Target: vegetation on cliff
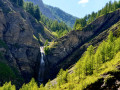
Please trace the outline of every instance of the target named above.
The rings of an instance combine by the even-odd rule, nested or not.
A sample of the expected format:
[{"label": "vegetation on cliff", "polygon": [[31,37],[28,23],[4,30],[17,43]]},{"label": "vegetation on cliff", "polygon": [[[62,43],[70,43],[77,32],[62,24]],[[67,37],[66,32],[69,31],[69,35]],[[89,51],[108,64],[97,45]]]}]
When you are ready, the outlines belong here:
[{"label": "vegetation on cliff", "polygon": [[44,25],[53,32],[57,34],[52,34],[55,35],[57,37],[62,37],[63,36],[71,30],[71,28],[67,26],[64,22],[59,22],[55,20],[52,20],[48,18],[43,15],[42,14],[38,6],[33,4],[32,2],[24,2],[24,0],[9,0],[11,1],[18,5],[19,6],[23,7],[23,9],[27,11],[29,13],[35,18],[36,18],[37,21],[41,21],[43,24]]},{"label": "vegetation on cliff", "polygon": [[43,15],[42,14],[40,11],[39,7],[35,5],[31,2],[24,2],[24,6],[23,6],[26,11],[28,12],[39,21],[41,21],[43,24],[44,25],[53,32],[57,34],[55,35],[56,34],[52,34],[56,36],[56,37],[60,37],[63,36],[71,30],[71,28],[67,26],[64,22],[59,22],[55,20],[52,20],[48,18]]},{"label": "vegetation on cliff", "polygon": [[[72,69],[72,73],[70,69],[69,71],[67,70],[65,71],[61,69],[59,73],[58,72],[57,80],[54,81],[57,83],[50,82],[50,81],[45,85],[47,86],[40,85],[42,86],[38,87],[37,84],[33,78],[30,83],[26,84],[24,84],[20,90],[27,90],[31,89],[32,90],[36,89],[43,90],[43,89],[45,90],[49,89],[50,90],[55,90],[68,89],[70,90],[77,89],[81,90],[86,88],[90,85],[95,84],[93,83],[100,81],[98,80],[102,80],[102,82],[107,83],[108,80],[112,80],[110,79],[114,77],[112,76],[103,77],[104,74],[107,73],[111,72],[114,76],[114,73],[118,73],[120,72],[117,66],[119,66],[120,59],[120,37],[114,37],[112,32],[111,31],[106,41],[103,41],[97,48],[97,49],[91,45],[92,46],[89,46],[87,50],[83,55]],[[13,85],[12,87],[10,83],[9,85],[11,88],[15,86]],[[6,86],[1,87],[2,88]]]},{"label": "vegetation on cliff", "polygon": [[82,30],[78,28],[81,28],[79,27],[83,28],[87,25],[89,24],[99,17],[103,15],[105,15],[116,10],[116,9],[120,8],[120,1],[113,1],[115,2],[109,1],[110,2],[106,4],[102,9],[97,12],[92,12],[92,13],[87,15],[83,18],[79,19],[76,20],[74,27],[75,31],[77,29]]},{"label": "vegetation on cliff", "polygon": [[[89,89],[94,88],[106,88],[106,85],[112,80],[116,80],[119,76],[116,77],[116,73],[120,73],[119,67],[120,65],[120,42],[119,31],[120,31],[118,28],[118,35],[114,36],[112,32],[112,30],[109,34],[108,38],[101,43],[96,47],[92,47],[94,46],[90,45],[82,56],[72,69],[68,70],[65,70],[61,69],[58,74],[55,80],[51,81],[49,80],[47,84],[44,86],[42,83],[39,87],[38,85],[34,79],[33,79],[27,84],[23,84],[23,86],[19,89],[22,90],[66,90],[74,90],[78,89],[81,90],[89,88]],[[10,67],[6,64],[2,62],[0,62],[0,70],[1,68],[0,75],[0,81],[3,81],[3,80],[12,82],[6,83],[0,87],[0,90],[16,90],[16,89],[15,85],[11,85],[16,83],[13,82],[17,82],[14,80],[22,79],[17,77],[17,73]],[[16,1],[12,1],[14,2],[18,5],[21,6],[34,17],[35,17],[38,23],[38,21],[42,22],[42,18],[44,20],[43,16],[42,16],[38,7],[39,6],[35,6],[31,3],[27,3],[23,4],[17,0],[17,3]],[[53,21],[47,22],[47,18],[45,18],[45,23],[43,22],[45,24],[49,27],[55,32],[59,33],[58,37],[60,37],[63,35],[65,35],[69,30],[69,29],[63,22],[59,23],[57,21]],[[59,42],[51,42],[49,46],[48,40],[46,40],[45,45],[46,46],[44,50],[46,55],[48,54],[50,49],[53,48],[55,48],[55,45]],[[2,41],[0,41],[0,47],[3,47],[7,49],[6,43]],[[81,24],[76,24],[78,25],[76,29],[81,31],[84,26],[81,25]],[[0,58],[3,59],[5,58],[0,51]],[[97,86],[93,84],[98,83],[98,86]],[[33,34],[33,36],[37,41],[37,39]],[[115,86],[111,87],[109,88],[115,88]],[[16,43],[15,46],[18,47],[18,46]],[[104,13],[100,15],[107,14],[105,13]],[[25,53],[26,53],[28,54],[29,53],[25,51]],[[111,10],[114,11],[114,10],[115,9]],[[19,56],[21,54],[20,52]],[[60,31],[63,30],[62,32]]]}]

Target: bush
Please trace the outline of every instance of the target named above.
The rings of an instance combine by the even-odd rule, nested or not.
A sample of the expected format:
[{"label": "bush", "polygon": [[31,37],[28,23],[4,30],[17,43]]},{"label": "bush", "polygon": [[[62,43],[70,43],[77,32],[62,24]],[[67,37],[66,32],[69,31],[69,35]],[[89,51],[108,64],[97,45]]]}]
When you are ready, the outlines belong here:
[{"label": "bush", "polygon": [[49,46],[46,46],[44,49],[45,55],[48,55],[50,50]]},{"label": "bush", "polygon": [[0,80],[3,81],[8,81],[12,80],[16,78],[16,76],[12,69],[6,64],[2,62],[0,62]]},{"label": "bush", "polygon": [[16,87],[15,86],[11,84],[11,82],[7,83],[5,83],[1,88],[0,86],[0,90],[16,90]]}]

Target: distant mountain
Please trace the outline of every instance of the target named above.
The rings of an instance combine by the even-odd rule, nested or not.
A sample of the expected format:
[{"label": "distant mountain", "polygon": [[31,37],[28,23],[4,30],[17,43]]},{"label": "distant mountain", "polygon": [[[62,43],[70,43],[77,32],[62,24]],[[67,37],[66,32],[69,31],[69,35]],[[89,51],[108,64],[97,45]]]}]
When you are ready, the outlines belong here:
[{"label": "distant mountain", "polygon": [[74,24],[77,18],[78,17],[75,17],[65,12],[58,8],[47,5],[44,4],[42,0],[25,0],[23,1],[33,2],[34,4],[39,6],[42,13],[42,14],[51,19],[56,20],[60,22],[61,21],[65,22],[68,26],[73,27]]},{"label": "distant mountain", "polygon": [[68,26],[73,27],[74,24],[77,18],[67,13],[56,7],[48,6],[50,5],[45,5],[48,9],[49,7],[49,9],[52,13],[55,18],[59,21],[64,21]]}]

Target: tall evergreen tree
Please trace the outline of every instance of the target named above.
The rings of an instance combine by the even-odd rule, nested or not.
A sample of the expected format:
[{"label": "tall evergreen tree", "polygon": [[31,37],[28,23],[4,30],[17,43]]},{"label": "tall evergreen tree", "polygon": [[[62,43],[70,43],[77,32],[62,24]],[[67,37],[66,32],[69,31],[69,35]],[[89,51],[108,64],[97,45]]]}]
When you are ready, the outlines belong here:
[{"label": "tall evergreen tree", "polygon": [[22,0],[18,0],[18,5],[22,7],[23,7],[24,3],[24,1]]},{"label": "tall evergreen tree", "polygon": [[40,10],[38,6],[36,6],[35,9],[34,13],[34,17],[39,21],[41,19]]}]

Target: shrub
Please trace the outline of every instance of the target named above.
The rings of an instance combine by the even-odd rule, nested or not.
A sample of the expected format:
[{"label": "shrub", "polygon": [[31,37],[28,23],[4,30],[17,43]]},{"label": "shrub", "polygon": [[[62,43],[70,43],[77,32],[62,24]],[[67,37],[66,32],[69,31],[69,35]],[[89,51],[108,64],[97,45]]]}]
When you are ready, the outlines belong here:
[{"label": "shrub", "polygon": [[16,78],[16,76],[12,69],[6,64],[2,62],[0,62],[0,80],[3,81],[9,81]]}]

